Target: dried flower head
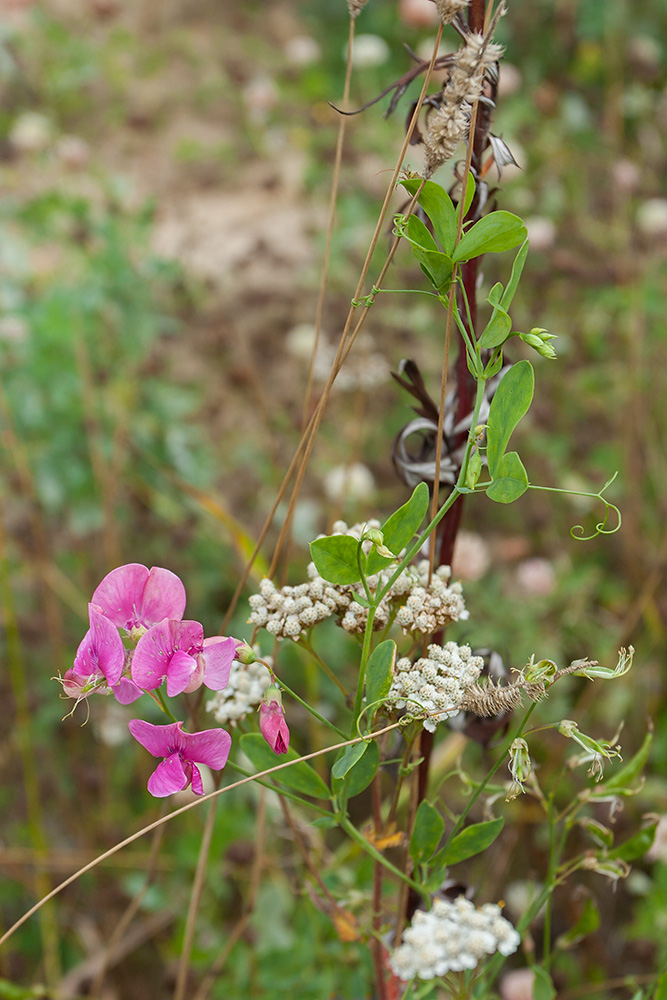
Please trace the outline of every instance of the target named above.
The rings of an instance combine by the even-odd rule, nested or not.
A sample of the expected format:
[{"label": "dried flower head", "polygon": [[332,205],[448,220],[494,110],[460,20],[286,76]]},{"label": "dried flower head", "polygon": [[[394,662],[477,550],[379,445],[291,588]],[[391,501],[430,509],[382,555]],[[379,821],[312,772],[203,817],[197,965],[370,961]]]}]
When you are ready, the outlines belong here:
[{"label": "dried flower head", "polygon": [[449,24],[460,12],[468,6],[469,0],[433,0],[436,6],[440,18],[443,25]]},{"label": "dried flower head", "polygon": [[442,106],[431,118],[425,139],[426,153],[423,175],[427,179],[447,160],[453,155],[459,142],[466,138],[468,132],[472,107],[481,96],[484,74],[492,71],[503,52],[503,48],[489,40],[498,17],[504,11],[501,6],[488,34],[470,33],[456,55],[448,80],[443,91]]}]

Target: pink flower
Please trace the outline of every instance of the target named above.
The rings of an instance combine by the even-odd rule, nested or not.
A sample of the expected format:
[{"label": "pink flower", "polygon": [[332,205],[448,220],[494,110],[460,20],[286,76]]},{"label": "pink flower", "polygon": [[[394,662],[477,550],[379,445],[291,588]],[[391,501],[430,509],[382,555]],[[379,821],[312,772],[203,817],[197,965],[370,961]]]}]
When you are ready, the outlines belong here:
[{"label": "pink flower", "polygon": [[118,684],[121,678],[125,657],[125,651],[117,628],[91,603],[89,609],[90,628],[79,645],[74,661],[73,667],[67,670],[63,678],[63,691],[69,697],[79,699],[84,698],[96,690],[105,689],[105,693]]},{"label": "pink flower", "polygon": [[172,697],[184,692],[188,693],[198,688],[202,683],[212,690],[222,690],[227,684],[236,649],[236,641],[232,638],[216,637],[204,639],[203,626],[195,621],[163,620],[151,628],[141,636],[134,652],[131,669],[133,681],[140,687],[149,690],[157,688],[166,675],[168,696]]},{"label": "pink flower", "polygon": [[260,709],[260,730],[266,742],[276,754],[283,754],[287,752],[289,745],[290,733],[285,721],[281,695],[279,690],[275,685],[271,685],[264,693]]},{"label": "pink flower", "polygon": [[227,761],[231,745],[231,736],[222,729],[208,730],[193,734],[182,731],[182,722],[159,726],[140,720],[131,720],[128,724],[132,736],[154,756],[164,758],[149,778],[147,788],[154,797],[164,797],[184,789],[191,783],[193,792],[198,795],[204,794],[201,774],[196,764],[204,764],[215,770],[223,768]]},{"label": "pink flower", "polygon": [[94,592],[92,601],[115,625],[124,629],[129,633],[134,629],[149,628],[167,618],[178,620],[182,619],[186,603],[185,588],[179,577],[165,568],[153,567],[150,571],[143,564],[127,564],[111,571],[101,582]]}]

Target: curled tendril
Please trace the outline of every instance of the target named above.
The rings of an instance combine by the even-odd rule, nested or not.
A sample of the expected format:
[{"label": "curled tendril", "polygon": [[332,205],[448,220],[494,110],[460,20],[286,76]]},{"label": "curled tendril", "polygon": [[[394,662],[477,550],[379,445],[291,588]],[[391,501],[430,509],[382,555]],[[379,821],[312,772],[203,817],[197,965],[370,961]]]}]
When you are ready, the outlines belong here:
[{"label": "curled tendril", "polygon": [[[603,520],[595,525],[595,529],[593,533],[589,535],[584,534],[585,528],[581,525],[576,525],[571,528],[570,533],[573,538],[577,540],[584,541],[592,540],[601,534],[611,534],[615,533],[620,529],[622,522],[622,518],[621,513],[618,507],[609,501],[603,496],[604,492],[616,479],[618,472],[615,472],[613,476],[609,479],[597,494],[589,493],[582,493],[577,495],[589,496],[593,498],[598,499],[605,505],[605,515]],[[611,510],[616,515],[617,523],[611,527],[607,527],[607,524]]]},{"label": "curled tendril", "polygon": [[374,303],[376,295],[382,290],[376,286],[373,285],[369,294],[356,299],[355,298],[351,299],[351,304],[354,309],[363,304],[367,309]]}]

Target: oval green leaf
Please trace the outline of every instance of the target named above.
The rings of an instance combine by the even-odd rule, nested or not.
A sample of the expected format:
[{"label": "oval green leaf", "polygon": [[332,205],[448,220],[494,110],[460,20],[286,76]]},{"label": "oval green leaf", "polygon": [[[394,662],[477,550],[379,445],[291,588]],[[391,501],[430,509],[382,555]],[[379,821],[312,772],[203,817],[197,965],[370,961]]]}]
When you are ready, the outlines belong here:
[{"label": "oval green leaf", "polygon": [[412,835],[410,839],[409,850],[411,856],[416,867],[428,861],[437,848],[444,831],[444,821],[435,807],[427,801],[423,799],[418,808]]},{"label": "oval green leaf", "polygon": [[[397,555],[407,546],[421,525],[428,509],[429,501],[429,491],[426,483],[420,483],[414,490],[410,499],[389,517],[382,527],[384,543],[391,551]],[[389,560],[373,551],[368,555],[367,572],[370,575],[377,572],[388,564]]]},{"label": "oval green leaf", "polygon": [[[308,762],[300,761],[274,774],[271,779],[301,794],[316,798],[330,798],[330,790]],[[258,733],[248,733],[241,736],[240,747],[258,771],[263,771],[282,763],[286,760],[298,761],[299,755],[293,748],[289,748],[286,755],[276,755]]]},{"label": "oval green leaf", "polygon": [[501,252],[511,249],[520,244],[526,239],[527,231],[523,221],[518,217],[506,211],[497,211],[485,216],[473,225],[463,236],[454,251],[452,257],[454,262],[466,261],[489,252]]},{"label": "oval green leaf", "polygon": [[438,866],[450,866],[461,862],[486,850],[497,837],[503,828],[504,822],[503,818],[494,819],[469,826],[456,836],[436,855]]},{"label": "oval green leaf", "polygon": [[[455,243],[457,224],[456,211],[448,194],[440,185],[432,181],[425,181],[418,199],[419,203],[432,223],[435,234],[447,254],[451,256]],[[413,197],[422,183],[421,179],[416,178],[402,180],[402,185]]]},{"label": "oval green leaf", "polygon": [[496,478],[500,461],[505,452],[511,436],[516,426],[530,407],[534,390],[534,374],[530,362],[524,359],[511,367],[501,380],[491,402],[487,424],[487,458],[489,470],[492,478]]},{"label": "oval green leaf", "polygon": [[[332,583],[340,585],[349,585],[359,582],[361,578],[357,557],[358,541],[350,535],[333,535],[317,539],[310,543],[310,549],[311,557],[319,574],[326,580]],[[362,566],[364,560],[362,556]]]},{"label": "oval green leaf", "polygon": [[355,744],[366,748],[360,758],[350,768],[343,779],[333,778],[332,786],[337,793],[345,782],[345,798],[352,798],[364,791],[373,779],[378,769],[380,760],[377,740],[372,740],[367,743]]},{"label": "oval green leaf", "polygon": [[525,493],[529,485],[527,474],[519,455],[515,452],[504,454],[497,468],[497,474],[486,492],[488,497],[496,502],[507,504],[513,502]]},{"label": "oval green leaf", "polygon": [[393,678],[393,667],[396,655],[396,643],[392,640],[385,640],[374,649],[368,661],[366,672],[366,700],[368,705],[384,699],[390,690]]},{"label": "oval green leaf", "polygon": [[331,772],[333,777],[337,779],[342,779],[361,758],[367,750],[370,744],[363,741],[346,747],[345,747],[339,758],[335,761]]}]

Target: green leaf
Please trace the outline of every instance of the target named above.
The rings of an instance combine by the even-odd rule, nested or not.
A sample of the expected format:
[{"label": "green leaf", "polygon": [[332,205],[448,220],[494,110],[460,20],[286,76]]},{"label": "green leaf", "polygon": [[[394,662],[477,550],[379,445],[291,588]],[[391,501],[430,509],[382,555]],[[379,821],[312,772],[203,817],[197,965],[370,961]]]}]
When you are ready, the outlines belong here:
[{"label": "green leaf", "polygon": [[655,986],[655,989],[650,1000],[667,1000],[667,972],[664,972],[659,978]]},{"label": "green leaf", "polygon": [[500,461],[506,450],[510,438],[516,426],[530,407],[534,390],[534,375],[532,367],[527,360],[522,360],[511,367],[499,383],[491,403],[487,423],[487,456],[489,471],[494,480],[496,477]]},{"label": "green leaf", "polygon": [[490,360],[483,372],[484,379],[488,379],[494,376],[501,370],[503,363],[503,355],[502,351],[498,351]]},{"label": "green leaf", "polygon": [[386,697],[391,687],[393,676],[393,667],[396,655],[396,643],[392,640],[385,640],[374,649],[368,661],[366,672],[366,702],[370,704],[381,700]]},{"label": "green leaf", "polygon": [[[457,226],[457,220],[456,211],[448,194],[440,185],[432,181],[426,181],[423,186],[418,199],[419,203],[432,223],[435,234],[447,254],[451,256],[455,242]],[[417,177],[401,181],[404,188],[413,196],[419,188],[422,182]]]},{"label": "green leaf", "polygon": [[373,779],[379,767],[379,751],[376,740],[372,740],[366,743],[355,744],[355,747],[360,746],[365,748],[362,754],[347,771],[344,778],[332,778],[332,788],[337,793],[345,785],[346,798],[352,798],[364,791]]},{"label": "green leaf", "polygon": [[649,826],[639,831],[617,847],[611,850],[607,853],[607,857],[615,859],[619,859],[627,862],[631,862],[644,856],[651,847],[654,840],[657,823],[654,823]]},{"label": "green leaf", "polygon": [[554,1000],[557,994],[550,975],[543,967],[537,966],[533,966],[532,970],[534,975],[534,980],[532,992],[533,1000]]},{"label": "green leaf", "polygon": [[411,856],[416,867],[428,861],[435,851],[444,832],[444,821],[435,807],[427,801],[423,799],[418,808],[412,835],[410,839],[409,850]]},{"label": "green leaf", "polygon": [[529,242],[527,238],[521,246],[515,258],[512,269],[510,280],[501,298],[500,305],[508,312],[519,282],[527,256],[529,247]]},{"label": "green leaf", "polygon": [[359,582],[361,578],[357,558],[358,540],[349,535],[333,535],[317,539],[310,543],[310,549],[311,557],[319,574],[326,580],[334,584],[347,585]]},{"label": "green leaf", "polygon": [[[308,762],[300,761],[291,766],[270,776],[273,780],[301,794],[317,798],[330,798],[330,790]],[[298,760],[299,755],[293,748],[289,748],[286,755],[276,755],[267,744],[261,734],[255,733],[248,733],[241,736],[240,743],[241,749],[259,771],[263,771],[287,760]]]},{"label": "green leaf", "polygon": [[500,346],[506,341],[510,334],[512,323],[510,316],[503,308],[499,306],[494,309],[492,315],[482,333],[479,340],[479,347],[486,349],[492,349]]},{"label": "green leaf", "polygon": [[451,840],[438,854],[434,860],[440,867],[454,865],[486,850],[497,837],[503,828],[504,822],[503,818],[494,819],[469,826]]},{"label": "green leaf", "polygon": [[422,220],[417,216],[411,215],[407,221],[406,227],[407,237],[410,242],[417,245],[426,250],[433,251],[439,253],[441,252],[434,238]]},{"label": "green leaf", "polygon": [[[426,483],[420,483],[414,490],[410,499],[389,517],[382,527],[384,543],[391,551],[397,555],[407,546],[421,525],[429,506],[429,491]],[[373,551],[369,554],[366,572],[370,575],[377,572],[388,564],[389,560]]]},{"label": "green leaf", "polygon": [[466,187],[466,191],[464,205],[464,219],[469,209],[475,194],[476,187],[476,183],[472,172],[468,172],[468,181]]},{"label": "green leaf", "polygon": [[497,467],[493,481],[486,491],[489,498],[500,503],[512,503],[525,493],[529,485],[527,474],[519,455],[515,452],[504,454]]},{"label": "green leaf", "polygon": [[575,946],[584,938],[595,931],[599,927],[600,921],[600,915],[599,910],[594,900],[590,897],[586,899],[583,910],[579,918],[569,930],[558,937],[556,943],[556,948],[566,950]]},{"label": "green leaf", "polygon": [[508,250],[523,242],[526,237],[526,227],[520,218],[506,211],[497,211],[489,214],[478,221],[463,235],[452,256],[454,262],[466,261],[489,252],[500,252]]},{"label": "green leaf", "polygon": [[370,744],[367,742],[363,741],[356,744],[346,747],[333,765],[331,773],[334,778],[339,779],[343,779],[348,772],[361,758],[364,755]]},{"label": "green leaf", "polygon": [[334,815],[327,815],[325,816],[321,816],[312,821],[311,825],[321,829],[331,829],[338,826],[338,822]]},{"label": "green leaf", "polygon": [[654,732],[648,731],[638,752],[629,760],[627,764],[595,790],[599,792],[603,789],[605,793],[616,792],[620,794],[630,788],[635,779],[641,777],[642,773],[647,762]]}]

